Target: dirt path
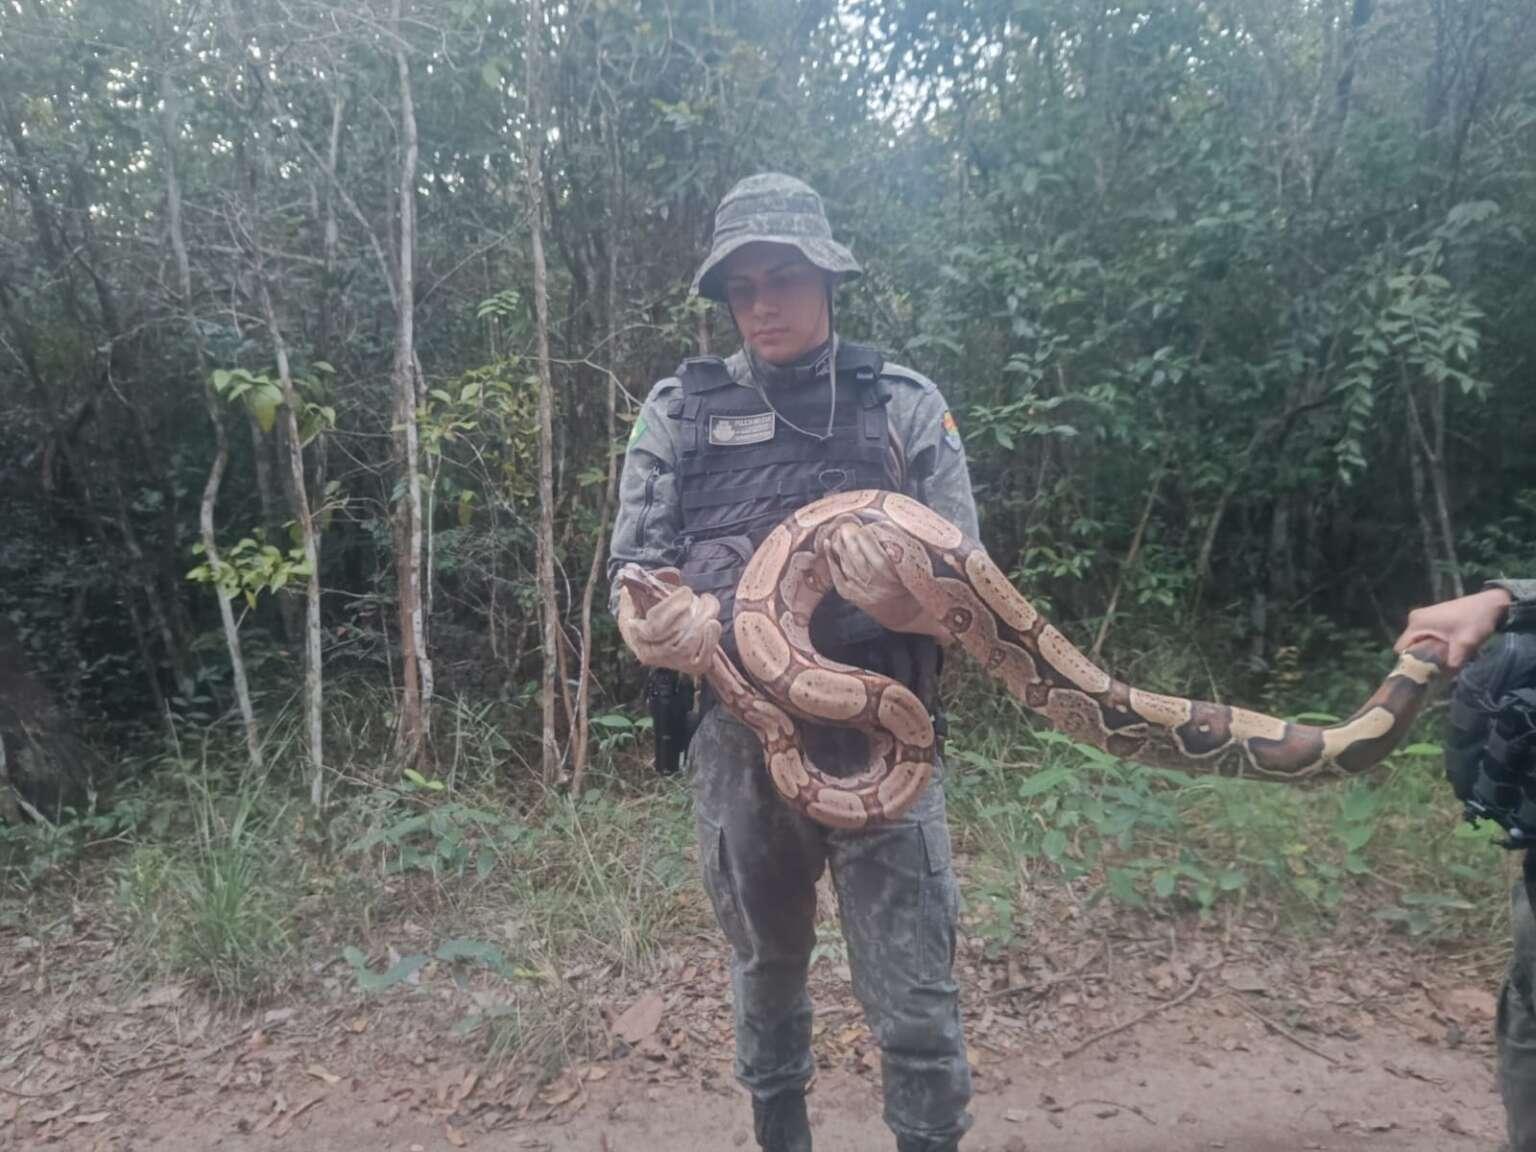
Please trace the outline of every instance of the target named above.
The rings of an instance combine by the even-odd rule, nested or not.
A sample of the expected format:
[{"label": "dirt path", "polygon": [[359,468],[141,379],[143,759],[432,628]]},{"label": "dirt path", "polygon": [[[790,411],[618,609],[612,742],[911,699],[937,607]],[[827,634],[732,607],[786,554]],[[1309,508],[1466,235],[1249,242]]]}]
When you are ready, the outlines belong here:
[{"label": "dirt path", "polygon": [[[1336,1068],[1246,1018],[1217,1015],[1208,1004],[1169,1012],[1169,1018],[1140,1026],[1129,1041],[1052,1066],[1046,1049],[981,1062],[975,1129],[964,1145],[973,1152],[1189,1152],[1208,1149],[1287,1152],[1310,1149],[1394,1149],[1403,1152],[1481,1152],[1497,1147],[1497,1104],[1486,1059],[1472,1050],[1423,1045],[1404,1031],[1383,1030],[1342,1050],[1347,1062]],[[484,1133],[450,1127],[444,1118],[403,1111],[391,1093],[344,1085],[334,1089],[275,1144],[271,1130],[241,1134],[242,1103],[231,1101],[187,1109],[173,1100],[137,1135],[107,1146],[189,1152],[213,1147],[237,1150],[288,1146],[350,1152],[451,1149],[460,1146],[533,1152],[701,1152],[751,1147],[748,1105],[732,1091],[654,1084],[628,1069],[584,1087],[584,1102],[565,1118]],[[835,1152],[887,1149],[894,1143],[882,1123],[875,1079],[837,1070],[820,1078],[812,1095],[817,1147]],[[89,1137],[80,1137],[78,1147],[94,1147]]]},{"label": "dirt path", "polygon": [[[42,927],[0,929],[0,1149],[49,1147],[110,1152],[315,1149],[325,1152],[431,1152],[465,1147],[523,1152],[751,1152],[750,1109],[732,1081],[730,1018],[723,950],[713,938],[679,942],[646,981],[572,969],[561,984],[586,1030],[564,1033],[545,1074],[485,1060],[485,1044],[453,1035],[453,1024],[506,989],[481,974],[425,968],[418,982],[363,998],[343,966],[323,964],[286,1000],[260,1010],[225,1010],[183,985],[127,986],[106,921],[78,907]],[[1212,926],[1107,913],[1097,920],[1040,916],[1028,948],[993,956],[968,940],[958,963],[976,1078],[975,1127],[965,1152],[1168,1152],[1392,1149],[1404,1152],[1494,1152],[1501,1137],[1490,1044],[1497,948],[1448,958],[1361,924],[1302,942],[1261,923]],[[880,1118],[878,1055],[835,955],[814,968],[818,1073],[811,1104],[819,1152],[874,1152],[895,1146]]]}]

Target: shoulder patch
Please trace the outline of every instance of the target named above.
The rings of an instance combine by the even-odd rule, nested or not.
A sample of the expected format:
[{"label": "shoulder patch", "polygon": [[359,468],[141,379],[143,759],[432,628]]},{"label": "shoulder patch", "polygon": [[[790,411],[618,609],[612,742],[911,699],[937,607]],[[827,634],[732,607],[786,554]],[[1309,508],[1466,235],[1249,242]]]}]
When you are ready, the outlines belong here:
[{"label": "shoulder patch", "polygon": [[961,449],[962,445],[959,429],[951,410],[946,408],[942,418],[942,425],[945,442],[953,449],[957,451]]},{"label": "shoulder patch", "polygon": [[910,368],[897,364],[886,362],[881,373],[882,378],[889,378],[903,381],[908,384],[917,386],[925,393],[931,393],[937,391],[937,386],[932,380]]}]

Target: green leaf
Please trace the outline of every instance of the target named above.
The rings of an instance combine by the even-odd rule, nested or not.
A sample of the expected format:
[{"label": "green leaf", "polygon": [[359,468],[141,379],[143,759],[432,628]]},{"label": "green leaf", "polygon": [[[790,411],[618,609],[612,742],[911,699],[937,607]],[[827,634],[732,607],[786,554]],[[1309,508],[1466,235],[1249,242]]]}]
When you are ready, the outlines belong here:
[{"label": "green leaf", "polygon": [[275,425],[277,412],[283,401],[281,391],[274,385],[268,383],[253,387],[244,397],[247,407],[255,417],[263,432],[270,433]]},{"label": "green leaf", "polygon": [[1346,848],[1351,852],[1357,851],[1365,846],[1374,834],[1374,824],[1357,824],[1345,828],[1340,837]]},{"label": "green leaf", "polygon": [[1177,877],[1175,873],[1164,870],[1155,874],[1152,887],[1159,898],[1168,899],[1173,895],[1177,884]]},{"label": "green leaf", "polygon": [[489,846],[482,846],[479,850],[476,860],[476,875],[481,880],[486,879],[494,869],[497,862],[495,851]]},{"label": "green leaf", "polygon": [[1042,842],[1041,852],[1052,862],[1059,862],[1065,853],[1068,846],[1068,838],[1062,830],[1057,828],[1052,828],[1047,833]]},{"label": "green leaf", "polygon": [[1073,774],[1072,770],[1064,766],[1055,766],[1021,779],[1015,793],[1019,798],[1024,799],[1044,794],[1070,779]]},{"label": "green leaf", "polygon": [[1218,878],[1217,885],[1223,891],[1235,891],[1244,888],[1247,883],[1247,877],[1245,873],[1236,869],[1230,869],[1223,872]]},{"label": "green leaf", "polygon": [[1349,792],[1344,798],[1341,813],[1343,819],[1350,822],[1359,822],[1369,819],[1380,810],[1380,797],[1368,788],[1358,787]]},{"label": "green leaf", "polygon": [[1111,868],[1107,872],[1107,886],[1110,896],[1118,902],[1131,907],[1142,908],[1146,906],[1145,899],[1136,888],[1134,874],[1126,869]]},{"label": "green leaf", "polygon": [[429,956],[417,954],[403,957],[383,973],[376,973],[366,966],[366,960],[362,965],[352,962],[359,988],[366,992],[375,992],[387,990],[407,981],[429,962]]},{"label": "green leaf", "polygon": [[436,958],[444,962],[465,961],[475,961],[499,972],[504,971],[507,966],[505,958],[501,951],[490,943],[477,940],[457,938],[446,942],[437,949],[435,954]]}]

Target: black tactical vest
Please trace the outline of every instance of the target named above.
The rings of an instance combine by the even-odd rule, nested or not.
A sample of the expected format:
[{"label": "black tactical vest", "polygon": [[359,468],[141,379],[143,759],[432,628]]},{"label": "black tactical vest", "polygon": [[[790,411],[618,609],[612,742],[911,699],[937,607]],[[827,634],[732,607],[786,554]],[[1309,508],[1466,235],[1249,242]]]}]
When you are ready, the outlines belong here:
[{"label": "black tactical vest", "polygon": [[1509,847],[1527,847],[1536,843],[1536,632],[1513,632],[1501,637],[1458,675],[1450,700],[1445,758],[1447,776],[1470,819],[1490,819],[1509,832]]},{"label": "black tactical vest", "polygon": [[[682,517],[682,578],[695,592],[711,592],[719,599],[723,646],[734,659],[736,652],[731,624],[735,587],[748,560],[774,526],[795,509],[833,492],[863,489],[900,490],[902,477],[892,474],[887,412],[890,393],[880,380],[884,361],[876,349],[840,342],[837,353],[836,402],[830,438],[825,439],[831,398],[826,370],[805,369],[797,380],[773,387],[771,407],[756,388],[738,386],[719,357],[689,358],[677,369],[682,391],[667,410],[680,429],[676,470]],[[930,639],[892,634],[834,593],[825,598],[812,619],[812,641],[824,655],[901,679],[931,703],[937,647]]]}]

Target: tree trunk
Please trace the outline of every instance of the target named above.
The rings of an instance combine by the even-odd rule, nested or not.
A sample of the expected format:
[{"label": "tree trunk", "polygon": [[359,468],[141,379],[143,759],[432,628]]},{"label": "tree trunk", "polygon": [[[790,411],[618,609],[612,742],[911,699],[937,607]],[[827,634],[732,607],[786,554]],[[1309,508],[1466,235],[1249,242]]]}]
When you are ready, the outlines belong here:
[{"label": "tree trunk", "polygon": [[605,316],[606,375],[607,380],[605,449],[607,464],[602,508],[592,561],[583,593],[581,613],[581,655],[578,677],[575,729],[571,736],[572,768],[571,793],[580,796],[587,763],[590,728],[592,633],[591,629],[592,609],[596,588],[604,571],[608,529],[616,509],[617,495],[617,455],[614,450],[617,437],[617,381],[615,370],[621,358],[618,346],[618,295],[619,209],[622,202],[622,170],[617,141],[613,139],[611,122],[605,113],[603,119],[610,155]]},{"label": "tree trunk", "polygon": [[[203,340],[195,323],[191,323],[193,305],[190,267],[181,217],[181,196],[176,164],[177,96],[168,67],[163,67],[160,76],[162,107],[161,125],[165,156],[167,222],[177,269],[180,308],[192,331],[198,373],[215,433],[215,455],[202,494],[200,506],[200,534],[207,562],[215,576],[222,563],[216,541],[215,514],[217,499],[229,457],[228,439],[217,396],[211,386]],[[260,737],[248,684],[240,638],[231,601],[216,585],[215,589],[235,693],[242,720],[250,765],[255,774],[264,769]]]},{"label": "tree trunk", "polygon": [[299,526],[305,563],[309,571],[306,588],[305,654],[305,710],[308,753],[311,771],[311,801],[317,812],[322,811],[324,802],[323,693],[321,659],[321,642],[319,544],[307,493],[301,441],[297,416],[302,402],[293,384],[286,344],[276,317],[264,269],[258,264],[256,274],[264,318],[273,342],[284,403],[280,418],[284,433],[295,518]]},{"label": "tree trunk", "polygon": [[547,282],[544,245],[546,211],[542,171],[545,123],[541,71],[543,17],[541,0],[529,0],[525,39],[528,118],[529,122],[525,174],[531,207],[530,222],[539,391],[538,410],[540,445],[539,499],[540,517],[537,535],[537,581],[541,602],[542,669],[541,714],[542,779],[548,787],[556,783],[561,757],[556,731],[556,681],[560,658],[559,612],[554,575],[554,441]]},{"label": "tree trunk", "polygon": [[[1440,584],[1448,584],[1452,594],[1459,597],[1465,594],[1464,583],[1460,572],[1454,532],[1449,506],[1448,483],[1443,460],[1443,435],[1437,426],[1437,437],[1441,438],[1442,451],[1437,452],[1426,432],[1404,367],[1403,374],[1405,399],[1413,442],[1422,454],[1433,497],[1433,509],[1439,533],[1441,554],[1449,580],[1437,582],[1436,593],[1440,598]],[[1437,423],[1443,424],[1443,415]]]},{"label": "tree trunk", "polygon": [[1166,457],[1159,464],[1150,483],[1144,508],[1118,575],[1098,631],[1091,649],[1091,658],[1096,661],[1100,659],[1102,648],[1116,613],[1118,604],[1125,582],[1135,567],[1151,515],[1154,508]]},{"label": "tree trunk", "polygon": [[404,762],[418,767],[426,752],[433,681],[427,642],[422,586],[423,526],[415,367],[414,324],[415,189],[418,140],[408,58],[400,34],[401,0],[393,0],[391,27],[399,82],[403,152],[399,182],[398,302],[393,373],[397,464],[405,475],[404,497],[395,514],[401,519],[396,560],[403,690],[397,737],[397,753]]},{"label": "tree trunk", "polygon": [[1413,508],[1419,525],[1425,565],[1426,579],[1430,602],[1441,600],[1441,574],[1438,562],[1434,531],[1429,517],[1421,455],[1413,433],[1414,413],[1412,401],[1405,391],[1405,416],[1409,433],[1405,447],[1408,454]]}]

